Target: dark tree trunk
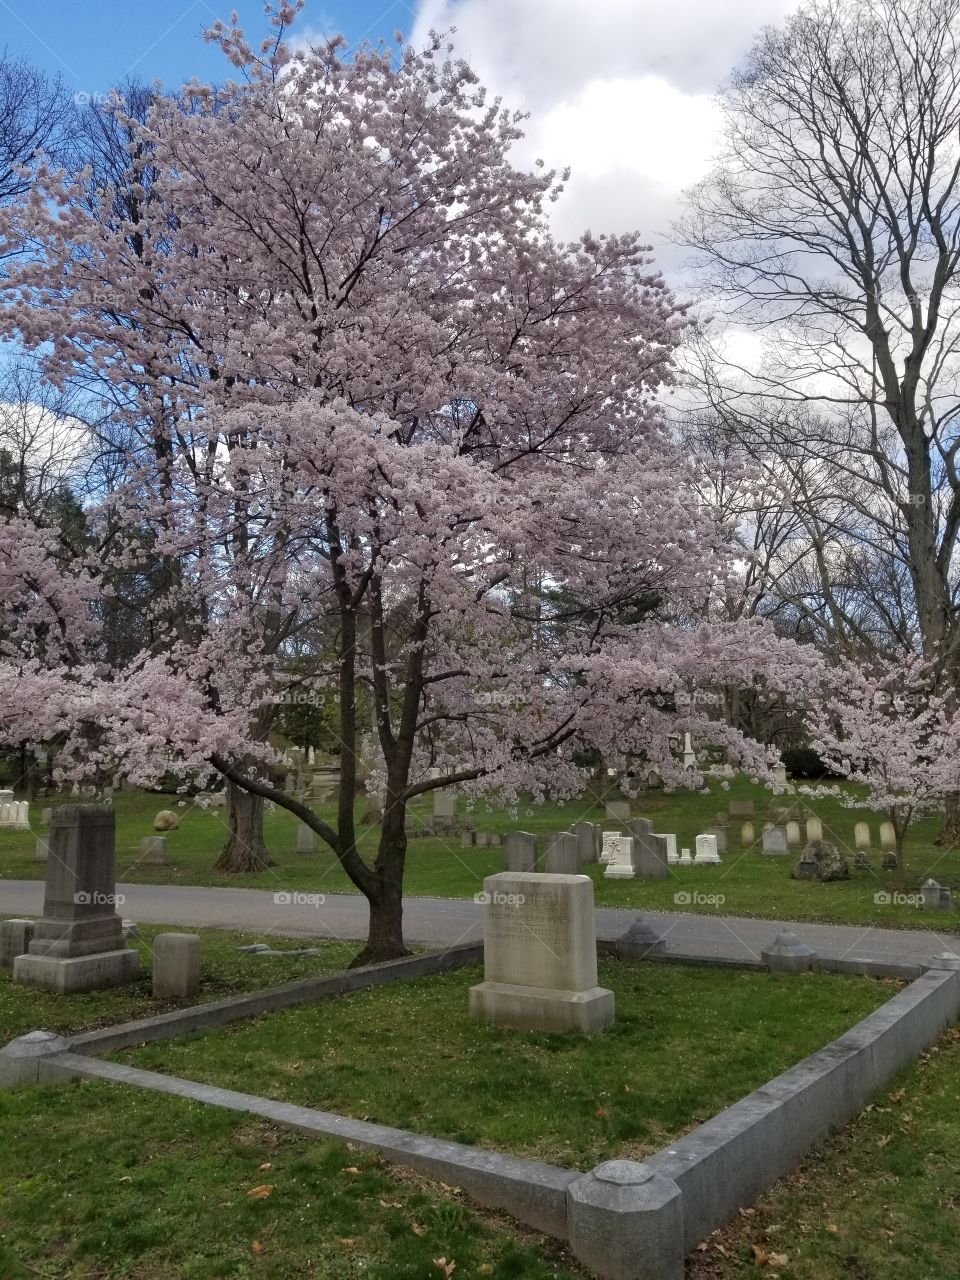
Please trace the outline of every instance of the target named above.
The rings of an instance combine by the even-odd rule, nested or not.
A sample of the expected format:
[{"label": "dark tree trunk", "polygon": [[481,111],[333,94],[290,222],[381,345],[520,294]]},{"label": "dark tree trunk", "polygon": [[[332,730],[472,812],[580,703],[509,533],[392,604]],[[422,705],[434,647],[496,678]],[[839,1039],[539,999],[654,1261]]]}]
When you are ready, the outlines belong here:
[{"label": "dark tree trunk", "polygon": [[406,836],[404,827],[405,807],[402,802],[387,802],[375,868],[376,887],[366,894],[369,906],[368,942],[351,963],[352,967],[395,959],[411,954],[403,942],[403,882],[406,846]]},{"label": "dark tree trunk", "polygon": [[264,801],[262,797],[250,793],[237,786],[228,779],[226,788],[229,823],[229,833],[222,852],[214,869],[239,874],[262,870],[275,864],[265,844],[263,826]]},{"label": "dark tree trunk", "polygon": [[941,830],[933,842],[937,845],[951,847],[960,844],[960,793],[953,792],[946,796],[945,803],[944,822]]}]

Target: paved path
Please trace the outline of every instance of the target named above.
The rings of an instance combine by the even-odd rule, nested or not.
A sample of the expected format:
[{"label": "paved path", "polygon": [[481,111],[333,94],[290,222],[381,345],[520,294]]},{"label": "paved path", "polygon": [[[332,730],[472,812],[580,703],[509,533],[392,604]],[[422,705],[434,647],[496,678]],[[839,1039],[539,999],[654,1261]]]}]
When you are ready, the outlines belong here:
[{"label": "paved path", "polygon": [[[317,902],[318,895],[294,891],[276,894],[271,891],[197,886],[119,885],[121,915],[139,922],[237,929],[269,936],[363,938],[367,930],[367,907],[360,895],[328,894]],[[901,930],[676,913],[643,912],[667,941],[667,948],[694,955],[757,960],[761,949],[781,929],[790,928],[822,956],[914,964],[943,950],[960,951],[960,936],[923,929]],[[430,945],[448,945],[481,938],[482,907],[468,899],[406,898],[403,924],[408,942]],[[31,880],[0,880],[0,915],[39,916],[42,912],[43,882]],[[626,929],[638,911],[601,907],[596,910],[598,937],[615,938]]]}]

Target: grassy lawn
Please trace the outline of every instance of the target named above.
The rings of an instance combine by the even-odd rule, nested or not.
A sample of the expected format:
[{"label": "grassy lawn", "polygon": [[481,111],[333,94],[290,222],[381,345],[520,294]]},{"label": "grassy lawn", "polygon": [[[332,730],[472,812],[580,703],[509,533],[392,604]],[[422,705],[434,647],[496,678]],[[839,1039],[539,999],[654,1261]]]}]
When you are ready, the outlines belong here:
[{"label": "grassy lawn", "polygon": [[617,1024],[609,1033],[595,1037],[514,1033],[474,1022],[468,1015],[467,989],[482,978],[479,968],[353,994],[205,1034],[145,1046],[118,1054],[119,1060],[205,1082],[581,1168],[617,1155],[641,1158],[841,1033],[893,994],[893,984],[825,975],[780,978],[755,972],[601,962],[599,981],[617,994]]},{"label": "grassy lawn", "polygon": [[[794,881],[788,876],[795,858],[765,856],[757,849],[740,849],[739,822],[732,824],[733,844],[721,868],[671,868],[672,875],[660,882],[604,881],[601,867],[592,868],[598,905],[673,910],[678,892],[722,896],[723,902],[681,903],[682,909],[709,913],[901,927],[925,928],[931,920],[910,905],[874,903],[874,894],[894,889],[892,874],[880,870],[880,854],[873,852],[874,872],[854,872],[851,881],[828,884]],[[181,810],[181,828],[167,835],[172,860],[169,867],[142,866],[137,861],[138,840],[152,830],[152,818],[160,808],[177,806],[177,797],[138,793],[116,794],[118,877],[127,882],[216,885],[349,893],[354,889],[332,854],[321,847],[315,855],[296,853],[296,819],[279,809],[266,820],[267,841],[278,865],[255,875],[231,876],[211,870],[225,837],[224,812],[201,810],[189,803]],[[470,897],[481,889],[483,877],[502,868],[500,849],[462,849],[458,837],[411,839],[407,857],[406,890],[410,895]],[[712,794],[651,792],[634,803],[634,812],[653,818],[657,830],[677,833],[679,844],[692,847],[696,833],[711,825],[731,798],[754,800],[757,812],[754,822],[758,835],[772,796],[742,777],[725,790],[715,787]],[[480,830],[524,829],[540,833],[565,829],[584,817],[605,825],[602,809],[585,800],[564,805],[522,806],[516,816],[478,806],[471,817]],[[941,821],[935,816],[918,823],[908,835],[907,882],[913,889],[930,874],[960,894],[960,851],[933,845]],[[44,865],[33,860],[34,834],[0,831],[0,879],[42,877]],[[829,798],[811,802],[824,824],[825,835],[852,856],[854,822],[867,815]],[[378,837],[377,828],[362,828],[363,848],[371,854]],[[957,931],[957,916],[936,916],[936,928]],[[429,800],[414,810],[423,818],[431,811]],[[319,812],[332,819],[332,807],[321,806]],[[876,839],[877,816],[869,815]]]},{"label": "grassy lawn", "polygon": [[[179,1099],[94,1082],[0,1094],[0,1277],[9,1280],[198,1280],[255,1276],[263,1280],[442,1280],[445,1266],[455,1262],[454,1280],[573,1280],[584,1273],[551,1242],[469,1207],[461,1193],[388,1168],[376,1157]],[[257,1198],[248,1193],[264,1186],[273,1190]]]},{"label": "grassy lawn", "polygon": [[[127,940],[141,952],[141,975],[136,982],[105,990],[63,996],[13,984],[9,970],[0,970],[0,1043],[37,1028],[69,1034],[158,1014],[181,1006],[201,1003],[306,977],[318,972],[345,968],[357,948],[355,944],[335,942],[320,943],[321,955],[259,958],[237,952],[236,946],[262,940],[262,936],[215,930],[201,930],[201,982],[198,996],[189,1000],[155,999],[152,994],[151,942],[156,933],[180,930],[175,926],[140,926],[139,937]],[[272,939],[275,949],[298,949],[303,943]]]},{"label": "grassy lawn", "polygon": [[960,1031],[952,1029],[848,1128],[816,1150],[812,1157],[739,1218],[733,1226],[715,1234],[696,1256],[687,1280],[725,1280],[750,1276],[799,1280],[949,1280],[960,1275],[960,1191],[956,1153],[960,1147]]}]

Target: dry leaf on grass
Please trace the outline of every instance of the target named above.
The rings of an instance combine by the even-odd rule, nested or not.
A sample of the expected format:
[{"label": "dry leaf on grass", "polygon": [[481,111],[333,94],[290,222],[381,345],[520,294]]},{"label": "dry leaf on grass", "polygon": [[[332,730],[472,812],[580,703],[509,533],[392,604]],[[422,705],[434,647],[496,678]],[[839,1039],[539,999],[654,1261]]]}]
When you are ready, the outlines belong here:
[{"label": "dry leaf on grass", "polygon": [[263,1246],[258,1240],[254,1240],[251,1244],[251,1252],[256,1256],[262,1256],[264,1251]]},{"label": "dry leaf on grass", "polygon": [[434,1265],[448,1280],[453,1274],[456,1268],[456,1263],[452,1260],[448,1262],[444,1256],[433,1260]]},{"label": "dry leaf on grass", "polygon": [[264,1184],[251,1189],[246,1194],[247,1198],[253,1200],[268,1198],[274,1192],[274,1185],[270,1184]]}]

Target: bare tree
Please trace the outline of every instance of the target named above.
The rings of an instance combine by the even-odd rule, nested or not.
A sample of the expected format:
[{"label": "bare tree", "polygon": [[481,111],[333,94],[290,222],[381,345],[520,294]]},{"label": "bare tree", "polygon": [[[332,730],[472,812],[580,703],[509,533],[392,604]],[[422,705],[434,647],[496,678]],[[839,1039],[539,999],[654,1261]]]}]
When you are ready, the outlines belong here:
[{"label": "bare tree", "polygon": [[[712,360],[711,401],[728,418],[737,416],[768,451],[811,460],[818,484],[829,473],[842,524],[860,545],[859,557],[824,558],[819,572],[837,602],[839,581],[870,588],[878,601],[886,595],[889,628],[941,662],[960,688],[960,636],[955,559],[960,531],[960,476],[957,469],[960,362],[960,0],[812,0],[781,28],[765,28],[745,65],[721,95],[725,142],[720,164],[692,193],[678,236],[691,249],[712,306],[732,323],[767,332],[763,357],[754,363]],[[806,508],[825,529],[834,522],[822,499]],[[810,526],[813,547],[825,552],[822,531]]]}]

